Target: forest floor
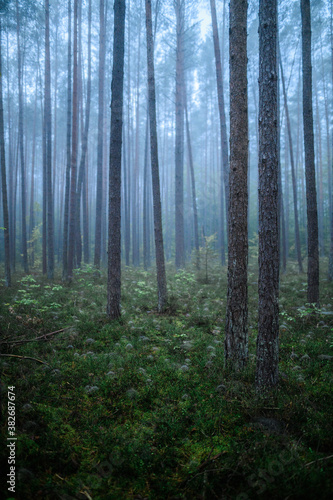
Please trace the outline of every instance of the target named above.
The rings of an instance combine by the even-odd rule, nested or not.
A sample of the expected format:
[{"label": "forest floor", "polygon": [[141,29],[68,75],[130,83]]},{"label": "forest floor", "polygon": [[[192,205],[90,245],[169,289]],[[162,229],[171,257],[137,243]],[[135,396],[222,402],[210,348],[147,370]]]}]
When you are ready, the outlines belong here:
[{"label": "forest floor", "polygon": [[[0,360],[2,389],[1,452],[1,498],[29,499],[207,499],[329,499],[333,489],[333,406],[332,402],[333,330],[333,287],[321,276],[321,308],[311,313],[306,301],[306,274],[299,275],[292,266],[281,278],[280,301],[280,384],[266,396],[257,394],[254,387],[257,326],[257,287],[255,266],[249,266],[249,365],[242,374],[228,374],[223,367],[224,322],[226,303],[226,270],[216,267],[210,271],[208,284],[203,275],[190,268],[177,273],[168,267],[169,309],[162,315],[156,313],[156,280],[154,272],[126,268],[123,272],[122,319],[118,322],[109,323],[106,316],[106,277],[96,275],[90,266],[77,271],[72,284],[64,284],[59,276],[52,284],[36,272],[28,276],[15,275],[13,288],[6,290],[2,281],[0,288]],[[16,485],[15,494],[8,491],[9,458],[7,418],[9,400],[14,398],[7,391],[15,394],[15,463]]]}]

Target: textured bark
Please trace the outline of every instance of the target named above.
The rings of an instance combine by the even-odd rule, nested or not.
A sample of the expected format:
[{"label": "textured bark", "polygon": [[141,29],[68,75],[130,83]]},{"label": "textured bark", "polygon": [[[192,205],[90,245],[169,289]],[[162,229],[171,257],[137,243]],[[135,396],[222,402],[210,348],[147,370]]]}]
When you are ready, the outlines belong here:
[{"label": "textured bark", "polygon": [[70,198],[69,230],[68,249],[68,277],[72,279],[74,264],[75,240],[75,217],[76,197],[77,175],[77,162],[78,140],[78,0],[74,0],[74,22],[73,45],[73,79],[72,120],[72,143],[71,166]]},{"label": "textured bark", "polygon": [[5,283],[7,287],[11,286],[10,252],[10,242],[9,217],[7,191],[6,171],[5,150],[4,123],[3,98],[2,55],[2,42],[1,38],[2,30],[1,17],[0,20],[0,138],[1,178],[2,199],[3,211],[4,233],[5,261]]},{"label": "textured bark", "polygon": [[111,120],[110,143],[110,161],[109,184],[109,221],[108,244],[108,275],[107,298],[107,313],[110,319],[116,319],[120,317],[121,313],[120,309],[121,289],[121,170],[123,115],[123,88],[124,66],[124,42],[125,20],[125,0],[115,0],[114,5],[114,29],[113,52],[113,62],[111,92],[112,96],[111,101]]},{"label": "textured bark", "polygon": [[248,251],[248,191],[247,187],[248,169],[248,116],[247,93],[247,0],[230,0],[230,26],[229,35],[230,43],[229,47],[230,53],[230,161],[229,184],[228,250],[228,283],[225,340],[225,355],[226,365],[230,368],[238,370],[243,368],[246,364],[248,359],[248,302],[247,279]]},{"label": "textured bark", "polygon": [[47,275],[49,279],[53,279],[54,275],[54,228],[53,205],[52,178],[52,143],[51,139],[52,135],[51,104],[51,79],[50,56],[50,39],[49,16],[49,0],[45,0],[45,103],[44,107],[45,117],[44,121],[46,146],[46,169],[47,191],[47,263]]},{"label": "textured bark", "polygon": [[177,269],[183,267],[185,263],[184,236],[184,143],[184,41],[185,19],[185,0],[175,0],[174,5],[176,16],[176,41],[177,45],[176,50],[176,110],[175,139],[175,264]]},{"label": "textured bark", "polygon": [[65,186],[64,214],[63,237],[63,279],[68,280],[68,240],[69,218],[69,204],[70,182],[71,156],[71,119],[72,113],[71,109],[72,103],[72,91],[71,56],[71,0],[68,0],[68,39],[67,72],[67,120],[66,143],[66,163]]},{"label": "textured bark", "polygon": [[105,73],[105,0],[100,0],[100,15],[99,38],[99,84],[98,107],[98,134],[97,157],[97,176],[96,199],[96,210],[95,233],[95,244],[94,265],[99,269],[101,260],[102,222],[103,196],[103,129],[104,107],[104,95]]},{"label": "textured bark", "polygon": [[[217,86],[218,103],[220,123],[221,145],[222,165],[220,183],[220,223],[221,227],[224,223],[224,218],[223,214],[224,210],[222,205],[224,201],[223,192],[223,183],[224,181],[225,197],[225,203],[227,219],[228,222],[229,200],[229,169],[228,146],[226,122],[224,98],[222,71],[220,49],[218,30],[217,24],[215,0],[210,0],[213,34],[216,72]],[[223,231],[221,228],[221,264],[225,266],[225,257]]]},{"label": "textured bark", "polygon": [[283,89],[284,105],[286,116],[287,129],[288,133],[289,150],[291,167],[292,181],[293,192],[294,210],[295,236],[295,241],[297,261],[298,261],[299,272],[303,272],[299,229],[298,203],[297,196],[297,188],[295,168],[294,159],[292,138],[288,104],[287,99],[287,95],[285,86],[285,82],[281,57],[280,50],[279,52],[279,59],[281,74],[282,85]]},{"label": "textured bark", "polygon": [[25,171],[24,141],[23,124],[23,100],[22,77],[22,59],[20,37],[20,22],[18,0],[16,0],[17,32],[17,51],[18,73],[19,106],[19,150],[20,156],[21,178],[21,213],[22,235],[22,261],[24,272],[28,274],[27,240],[26,215],[26,194]]},{"label": "textured bark", "polygon": [[308,251],[308,284],[307,299],[309,303],[319,304],[319,263],[318,240],[318,223],[317,204],[314,147],[313,117],[312,96],[312,76],[311,53],[311,25],[310,0],[301,0],[302,34],[302,54],[303,76],[303,117],[304,139],[305,164],[307,213]]},{"label": "textured bark", "polygon": [[166,275],[165,268],[162,223],[161,200],[159,174],[158,148],[157,135],[156,112],[155,80],[154,69],[154,50],[152,26],[151,0],[145,0],[146,14],[146,24],[147,56],[148,85],[149,107],[150,141],[152,182],[153,196],[154,216],[155,251],[156,259],[158,294],[158,311],[161,312],[165,308],[167,299]]},{"label": "textured bark", "polygon": [[278,117],[277,98],[278,90],[277,67],[277,0],[260,0],[259,7],[259,158],[259,275],[258,287],[259,291],[257,354],[256,381],[257,389],[268,388],[277,384],[278,380],[278,366],[279,354],[278,350],[279,322],[279,307],[278,303],[279,283],[279,268],[278,191]]}]

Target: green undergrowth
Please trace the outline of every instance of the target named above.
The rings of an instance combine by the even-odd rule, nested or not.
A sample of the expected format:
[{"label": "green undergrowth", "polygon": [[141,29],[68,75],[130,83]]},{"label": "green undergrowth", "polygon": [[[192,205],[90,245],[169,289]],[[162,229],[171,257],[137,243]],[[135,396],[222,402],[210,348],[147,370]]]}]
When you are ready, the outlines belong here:
[{"label": "green undergrowth", "polygon": [[[4,498],[31,499],[245,499],[267,498],[278,499],[329,498],[333,487],[332,387],[333,323],[333,288],[322,276],[321,282],[321,307],[313,309],[306,302],[306,275],[297,275],[292,267],[281,279],[280,302],[280,384],[270,394],[258,395],[254,388],[256,339],[257,331],[257,274],[254,265],[249,268],[249,364],[242,374],[228,374],[223,367],[224,322],[226,303],[226,270],[216,266],[208,273],[190,268],[177,272],[168,268],[168,309],[163,315],[156,312],[156,278],[154,272],[127,268],[123,270],[122,319],[111,324],[106,317],[106,276],[97,274],[90,266],[77,271],[71,284],[64,284],[58,276],[52,284],[39,274],[14,277],[14,286],[8,291],[1,285],[0,326],[0,353],[30,358],[0,357],[2,390],[2,447],[1,472],[7,471],[7,386],[15,386],[16,420],[16,496],[7,491],[5,474],[1,475]],[[50,333],[45,339],[29,341]]]}]

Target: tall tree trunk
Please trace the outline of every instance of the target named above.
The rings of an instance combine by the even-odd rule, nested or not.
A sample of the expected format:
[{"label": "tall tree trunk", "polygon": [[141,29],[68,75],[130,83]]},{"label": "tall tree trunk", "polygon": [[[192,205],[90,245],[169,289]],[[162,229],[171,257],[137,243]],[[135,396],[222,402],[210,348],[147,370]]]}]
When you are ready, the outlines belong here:
[{"label": "tall tree trunk", "polygon": [[302,34],[302,53],[303,75],[303,117],[304,139],[305,164],[307,212],[308,244],[308,284],[307,299],[310,304],[319,304],[319,262],[318,239],[318,226],[317,203],[314,149],[313,114],[312,99],[312,76],[311,53],[311,25],[310,0],[301,0]]},{"label": "tall tree trunk", "polygon": [[98,86],[99,90],[98,101],[98,134],[97,157],[97,170],[96,205],[95,239],[95,247],[94,264],[99,270],[101,261],[102,221],[103,197],[103,129],[104,107],[104,96],[105,74],[105,0],[100,0],[100,15],[99,38],[99,82]]},{"label": "tall tree trunk", "polygon": [[176,38],[177,42],[176,55],[176,112],[175,143],[175,264],[177,269],[183,267],[185,264],[184,239],[184,144],[184,42],[185,20],[185,0],[175,0],[174,4],[176,15]]},{"label": "tall tree trunk", "polygon": [[71,111],[72,103],[72,93],[71,50],[71,0],[68,0],[68,37],[67,82],[67,121],[66,144],[66,164],[65,187],[64,214],[63,239],[63,279],[68,280],[68,246],[69,224],[69,207],[70,185],[71,155],[71,127],[72,109]]},{"label": "tall tree trunk", "polygon": [[46,167],[47,189],[47,248],[48,252],[47,259],[47,275],[49,279],[53,279],[54,275],[54,230],[53,207],[52,176],[52,145],[51,141],[52,131],[51,108],[51,79],[50,56],[50,44],[49,21],[49,0],[45,0],[45,104],[44,108],[45,116],[44,120],[46,145]]},{"label": "tall tree trunk", "polygon": [[247,281],[248,249],[248,191],[247,187],[248,171],[248,114],[247,91],[247,0],[231,0],[230,5],[230,105],[230,159],[229,192],[228,243],[228,281],[225,347],[225,358],[227,367],[238,370],[244,368],[248,359],[248,304]]},{"label": "tall tree trunk", "polygon": [[72,114],[72,144],[71,167],[70,198],[69,230],[68,247],[68,276],[71,280],[73,274],[75,246],[75,226],[76,218],[75,220],[76,198],[77,176],[77,161],[78,139],[78,0],[74,0],[74,14],[73,55],[73,85]]},{"label": "tall tree trunk", "polygon": [[277,384],[278,380],[278,371],[279,349],[278,341],[279,333],[279,307],[278,303],[279,285],[279,218],[278,173],[279,169],[278,160],[278,116],[277,99],[278,95],[277,60],[277,0],[260,0],[259,7],[259,151],[259,276],[258,284],[259,294],[256,381],[257,390],[261,390]]},{"label": "tall tree trunk", "polygon": [[158,149],[157,134],[156,111],[155,81],[154,68],[154,46],[152,26],[151,0],[145,0],[146,16],[147,63],[148,81],[149,111],[150,137],[151,159],[152,182],[153,194],[154,216],[155,250],[157,274],[158,294],[158,311],[162,312],[166,306],[167,296],[166,278],[164,252],[162,223],[161,202],[159,172]]},{"label": "tall tree trunk", "polygon": [[147,270],[150,266],[150,253],[149,214],[148,191],[148,177],[149,155],[148,149],[149,145],[149,109],[147,115],[145,138],[144,164],[143,192],[143,257],[144,269]]},{"label": "tall tree trunk", "polygon": [[19,106],[19,149],[20,155],[21,177],[21,211],[22,233],[22,260],[24,272],[28,274],[27,238],[26,217],[26,194],[25,171],[24,143],[23,120],[23,109],[22,68],[22,59],[20,37],[20,21],[18,1],[16,0],[17,37],[17,51],[18,73]]},{"label": "tall tree trunk", "polygon": [[222,160],[220,184],[220,217],[221,261],[222,265],[225,265],[224,233],[223,224],[224,224],[223,217],[224,208],[222,205],[223,201],[223,183],[224,181],[225,195],[225,202],[227,222],[228,224],[229,200],[229,170],[228,147],[224,97],[223,83],[221,61],[220,49],[217,22],[215,0],[210,0],[213,34],[216,72],[218,103],[220,123],[221,147],[221,156]]},{"label": "tall tree trunk", "polygon": [[187,103],[187,94],[185,94],[185,109],[186,131],[187,143],[188,147],[189,159],[190,177],[191,177],[192,204],[194,223],[194,239],[196,254],[196,266],[198,270],[200,267],[199,242],[198,216],[197,204],[196,197],[196,189],[194,172],[193,157],[191,139],[189,125]]},{"label": "tall tree trunk", "polygon": [[[331,211],[330,214],[330,249],[329,256],[328,277],[328,281],[333,281],[333,200],[331,197],[330,204]],[[331,2],[330,30],[331,52],[331,64],[332,76],[331,74],[332,82],[333,86],[333,2]],[[331,183],[333,180],[333,132],[332,134],[332,153],[331,158],[332,164],[328,165],[328,169],[331,170]],[[332,197],[333,189],[332,184],[330,187],[331,195]]]},{"label": "tall tree trunk", "polygon": [[111,92],[111,119],[110,142],[110,161],[109,184],[109,220],[108,243],[108,275],[107,298],[107,314],[112,319],[116,319],[120,317],[121,313],[120,309],[121,289],[121,167],[122,145],[123,97],[124,57],[125,13],[125,0],[114,0],[114,29],[113,52],[113,62]]},{"label": "tall tree trunk", "polygon": [[11,287],[10,251],[10,242],[9,219],[7,192],[6,170],[5,151],[4,123],[3,102],[3,92],[2,59],[2,22],[0,16],[0,142],[1,174],[2,201],[3,209],[4,235],[5,259],[5,283],[7,287]]},{"label": "tall tree trunk", "polygon": [[[87,92],[85,114],[85,122],[82,137],[82,149],[79,169],[76,202],[76,228],[79,228],[81,223],[81,197],[82,189],[85,178],[86,164],[88,141],[88,136],[90,116],[91,90],[91,23],[92,13],[91,0],[89,0],[88,15],[88,71]],[[82,255],[81,236],[81,232],[78,230],[76,234],[77,240],[78,265],[81,264]]]},{"label": "tall tree trunk", "polygon": [[286,119],[288,135],[289,148],[291,168],[293,193],[294,209],[295,235],[295,241],[297,261],[298,261],[299,272],[303,272],[299,229],[298,205],[297,194],[297,188],[295,168],[294,162],[293,147],[290,121],[289,112],[285,82],[282,63],[280,49],[279,50],[279,59],[283,92],[284,102],[284,107],[286,115]]}]

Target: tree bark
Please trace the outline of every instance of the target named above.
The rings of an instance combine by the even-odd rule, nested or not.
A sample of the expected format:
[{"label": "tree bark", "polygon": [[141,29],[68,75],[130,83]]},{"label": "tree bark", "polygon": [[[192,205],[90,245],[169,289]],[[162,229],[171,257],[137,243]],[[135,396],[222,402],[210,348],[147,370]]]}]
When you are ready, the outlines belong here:
[{"label": "tree bark", "polygon": [[96,211],[95,234],[95,247],[94,264],[98,269],[100,268],[101,254],[102,230],[103,189],[103,129],[104,107],[104,96],[105,74],[105,0],[100,0],[100,15],[99,38],[99,82],[98,86],[99,90],[98,99],[98,134],[97,157],[97,176],[96,199]]},{"label": "tree bark", "polygon": [[298,261],[299,272],[303,272],[299,229],[298,205],[297,194],[297,189],[295,167],[294,162],[293,147],[290,121],[288,104],[287,99],[287,95],[285,86],[285,82],[282,63],[280,49],[279,50],[279,61],[280,65],[282,86],[283,88],[284,106],[286,117],[288,136],[290,158],[292,179],[294,210],[295,232],[295,241],[297,261]]},{"label": "tree bark", "polygon": [[216,72],[218,103],[220,123],[221,147],[221,154],[222,162],[220,182],[220,217],[221,261],[222,265],[225,265],[224,234],[223,226],[224,222],[223,214],[224,210],[222,204],[224,199],[223,194],[223,183],[224,181],[225,195],[225,202],[227,222],[228,224],[229,200],[229,169],[228,146],[226,122],[224,96],[222,72],[220,49],[217,22],[215,0],[210,0],[213,34]]},{"label": "tree bark", "polygon": [[247,91],[247,0],[230,0],[230,36],[230,145],[229,202],[228,231],[228,282],[225,339],[225,355],[226,365],[232,369],[240,370],[246,365],[248,358],[248,303],[247,280],[248,250],[248,191],[247,187],[248,171],[248,114]]},{"label": "tree bark", "polygon": [[25,171],[24,143],[23,120],[23,100],[22,77],[22,59],[20,37],[20,21],[18,0],[16,0],[17,38],[17,47],[18,77],[19,103],[19,149],[20,155],[21,177],[21,211],[22,233],[22,261],[24,272],[28,274],[27,238],[26,217],[26,194]]},{"label": "tree bark", "polygon": [[149,106],[150,141],[151,159],[152,184],[153,194],[154,216],[155,249],[157,273],[158,293],[158,311],[162,312],[166,306],[167,296],[166,278],[164,252],[162,223],[161,202],[159,174],[158,148],[157,135],[156,110],[155,82],[154,65],[154,47],[152,25],[151,0],[145,0],[146,14],[146,25],[147,57],[148,86]]},{"label": "tree bark", "polygon": [[110,319],[116,319],[120,317],[121,313],[120,307],[121,291],[121,166],[122,146],[123,112],[123,88],[124,66],[124,43],[125,21],[125,0],[115,0],[114,5],[114,30],[113,53],[113,63],[111,93],[112,97],[111,104],[110,158],[109,187],[109,221],[108,244],[108,275],[107,298],[107,313]]},{"label": "tree bark", "polygon": [[75,218],[76,198],[77,176],[77,161],[78,139],[78,0],[74,0],[74,22],[73,45],[73,85],[72,114],[72,144],[71,167],[70,198],[69,230],[68,249],[68,276],[71,280],[73,274],[75,246]]},{"label": "tree bark", "polygon": [[279,218],[278,173],[279,169],[278,160],[278,114],[277,99],[278,95],[277,60],[277,0],[260,0],[259,7],[259,151],[259,273],[258,287],[259,292],[257,354],[256,377],[256,386],[259,391],[276,385],[278,381],[278,369],[279,351],[278,347],[279,325],[279,307],[278,303],[279,285]]},{"label": "tree bark", "polygon": [[63,280],[68,280],[68,245],[69,223],[69,205],[70,183],[71,157],[71,127],[72,109],[71,111],[72,103],[72,80],[71,67],[72,69],[71,60],[71,19],[71,0],[68,0],[68,37],[67,82],[67,121],[66,144],[66,164],[65,187],[64,214],[63,239]]},{"label": "tree bark", "polygon": [[5,258],[5,283],[7,287],[11,286],[10,252],[10,242],[9,217],[7,191],[6,171],[5,150],[4,124],[3,101],[3,92],[2,59],[2,27],[1,16],[0,18],[0,141],[1,173],[2,202],[3,208],[4,236]]},{"label": "tree bark", "polygon": [[302,34],[302,53],[303,75],[303,117],[304,139],[305,164],[307,212],[308,248],[308,284],[307,299],[310,304],[319,304],[319,262],[318,239],[318,224],[317,203],[314,150],[313,116],[312,97],[312,76],[311,53],[311,25],[310,0],[301,0]]}]

